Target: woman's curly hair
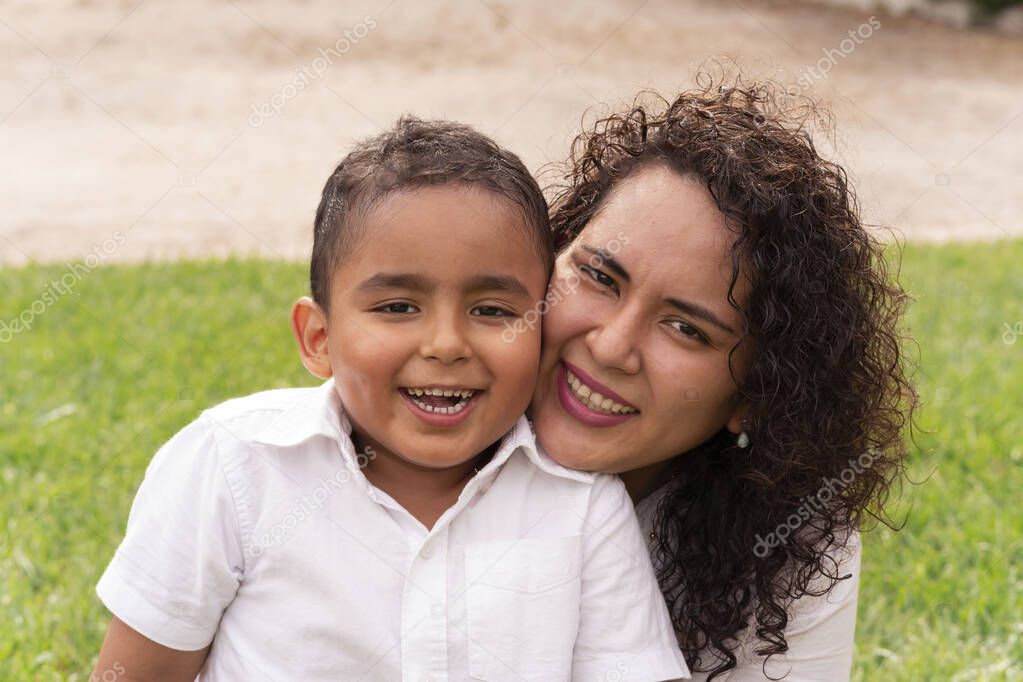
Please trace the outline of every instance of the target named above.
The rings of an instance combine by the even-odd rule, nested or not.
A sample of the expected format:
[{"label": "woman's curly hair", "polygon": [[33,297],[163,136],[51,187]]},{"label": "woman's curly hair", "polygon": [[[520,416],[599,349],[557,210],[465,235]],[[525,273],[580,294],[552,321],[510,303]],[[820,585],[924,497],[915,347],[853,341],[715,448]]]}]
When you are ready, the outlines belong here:
[{"label": "woman's curly hair", "polygon": [[[776,83],[734,80],[722,85],[702,73],[694,89],[650,105],[644,92],[628,111],[603,117],[576,138],[563,180],[555,188],[551,218],[557,246],[562,249],[579,234],[615,186],[640,168],[659,163],[704,183],[735,233],[729,301],[742,315],[752,358],[748,370],[735,381],[749,409],[746,430],[752,444],[743,450],[725,429],[694,450],[673,459],[666,476],[666,489],[655,514],[654,562],[683,652],[693,669],[711,672],[711,679],[737,666],[735,651],[745,637],[755,640],[755,653],[767,657],[787,651],[788,605],[802,595],[824,595],[842,579],[835,558],[868,519],[886,520],[883,508],[893,483],[901,479],[916,396],[907,372],[898,323],[909,297],[889,276],[883,245],[862,225],[855,196],[843,168],[820,157],[811,136],[812,123],[821,121],[820,109],[805,98],[793,99]],[[733,295],[741,275],[750,278],[750,294],[740,303]],[[773,536],[776,547],[756,544]]]}]

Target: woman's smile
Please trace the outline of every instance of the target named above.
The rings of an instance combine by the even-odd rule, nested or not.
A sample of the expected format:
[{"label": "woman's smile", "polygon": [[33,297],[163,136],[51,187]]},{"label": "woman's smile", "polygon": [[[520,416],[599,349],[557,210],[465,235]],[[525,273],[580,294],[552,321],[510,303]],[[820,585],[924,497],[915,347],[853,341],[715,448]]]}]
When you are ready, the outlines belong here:
[{"label": "woman's smile", "polygon": [[600,428],[614,426],[625,422],[639,413],[636,408],[605,386],[594,381],[577,368],[570,366],[563,361],[559,366],[557,374],[557,392],[560,404],[569,415],[587,425]]}]

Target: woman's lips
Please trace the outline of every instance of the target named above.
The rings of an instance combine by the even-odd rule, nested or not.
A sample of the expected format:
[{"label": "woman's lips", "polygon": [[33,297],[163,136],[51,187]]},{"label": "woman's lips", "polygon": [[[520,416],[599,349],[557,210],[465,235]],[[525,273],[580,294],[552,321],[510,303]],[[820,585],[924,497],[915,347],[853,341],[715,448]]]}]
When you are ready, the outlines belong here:
[{"label": "woman's lips", "polygon": [[589,375],[570,363],[563,360],[562,364],[566,367],[584,383],[592,389],[597,391],[603,396],[611,399],[620,404],[638,411],[638,408],[603,384],[597,381]]},{"label": "woman's lips", "polygon": [[[638,411],[627,414],[609,414],[595,411],[584,404],[576,397],[568,383],[565,363],[559,363],[556,379],[557,387],[557,394],[562,408],[571,416],[585,425],[600,428],[608,427],[620,424],[637,415]],[[571,368],[574,375],[575,369]],[[626,401],[623,405],[629,405]]]}]

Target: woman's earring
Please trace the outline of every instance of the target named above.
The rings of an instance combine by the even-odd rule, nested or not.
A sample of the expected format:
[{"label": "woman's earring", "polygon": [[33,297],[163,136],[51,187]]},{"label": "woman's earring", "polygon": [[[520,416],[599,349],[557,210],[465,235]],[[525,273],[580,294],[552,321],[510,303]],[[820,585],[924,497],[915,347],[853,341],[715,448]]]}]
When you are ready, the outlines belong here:
[{"label": "woman's earring", "polygon": [[737,446],[740,448],[747,448],[750,444],[750,439],[748,435],[744,430],[739,435],[737,439]]}]

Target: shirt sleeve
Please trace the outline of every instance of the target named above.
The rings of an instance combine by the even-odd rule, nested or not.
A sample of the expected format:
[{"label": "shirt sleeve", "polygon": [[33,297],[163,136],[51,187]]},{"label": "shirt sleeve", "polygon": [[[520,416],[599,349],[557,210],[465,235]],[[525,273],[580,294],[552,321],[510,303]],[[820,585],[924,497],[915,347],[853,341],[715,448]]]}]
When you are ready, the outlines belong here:
[{"label": "shirt sleeve", "polygon": [[572,680],[612,679],[631,682],[651,682],[688,678],[689,671],[676,640],[665,603],[660,591],[632,504],[621,481],[616,476],[602,475],[596,478],[588,511],[583,546],[582,587],[579,630],[574,651]]},{"label": "shirt sleeve", "polygon": [[741,656],[739,666],[730,673],[729,682],[772,682],[784,676],[785,682],[813,682],[821,680],[848,682],[851,672],[861,559],[861,548],[859,534],[853,531],[845,548],[841,549],[836,557],[839,575],[851,574],[850,578],[838,582],[827,594],[819,596],[808,595],[795,600],[789,609],[790,619],[785,635],[789,649],[785,654],[771,656],[768,660],[765,673],[764,658],[750,653],[755,644],[750,644],[745,656]]},{"label": "shirt sleeve", "polygon": [[243,572],[243,547],[234,497],[223,468],[212,425],[202,415],[167,441],[153,457],[131,507],[125,536],[95,589],[100,599],[116,617],[146,637],[162,645],[179,650],[199,650],[211,643],[223,612],[234,597]]}]

